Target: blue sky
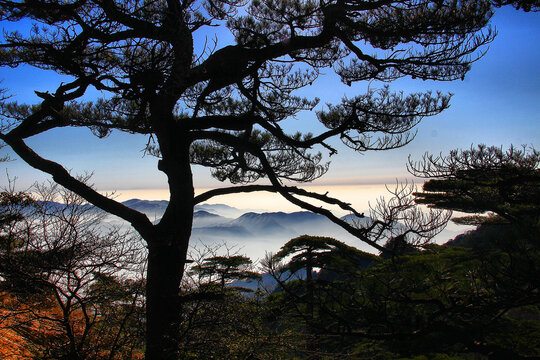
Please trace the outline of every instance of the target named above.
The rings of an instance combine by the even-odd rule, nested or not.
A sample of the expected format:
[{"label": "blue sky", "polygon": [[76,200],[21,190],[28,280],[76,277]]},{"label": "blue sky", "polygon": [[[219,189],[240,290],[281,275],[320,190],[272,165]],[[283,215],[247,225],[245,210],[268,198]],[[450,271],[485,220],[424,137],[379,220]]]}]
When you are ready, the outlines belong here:
[{"label": "blue sky", "polygon": [[[342,147],[339,154],[331,158],[332,164],[330,172],[315,184],[328,186],[382,183],[395,183],[396,179],[410,178],[405,167],[409,153],[417,160],[424,152],[445,153],[454,148],[467,148],[473,144],[484,143],[490,145],[504,146],[525,144],[540,148],[540,66],[540,14],[519,12],[510,8],[498,9],[492,21],[498,32],[498,36],[490,46],[486,56],[475,63],[465,80],[446,83],[401,79],[390,84],[392,90],[408,92],[424,91],[428,89],[454,93],[450,109],[435,117],[426,118],[418,128],[418,134],[413,143],[401,149],[360,155]],[[157,159],[143,156],[141,150],[147,142],[147,138],[116,132],[104,140],[96,139],[87,129],[58,129],[28,140],[29,144],[41,155],[59,162],[74,173],[94,172],[93,181],[98,190],[166,189],[166,178],[156,169]],[[14,69],[4,68],[0,72],[3,86],[23,102],[33,102],[37,100],[33,90],[45,91],[56,89],[58,79],[31,68]],[[321,98],[321,103],[331,102],[336,104],[343,95],[353,96],[364,92],[366,84],[348,87],[332,76],[321,77],[308,91]],[[45,175],[32,169],[21,160],[0,164],[12,177],[16,177],[18,186],[23,188],[36,181],[47,179]],[[317,129],[314,114],[304,113],[290,123],[288,127],[306,131]],[[195,183],[198,188],[220,186],[218,182],[210,178],[208,170],[194,168]],[[1,175],[0,184],[7,183],[6,175]],[[371,87],[383,86],[371,83]]]}]

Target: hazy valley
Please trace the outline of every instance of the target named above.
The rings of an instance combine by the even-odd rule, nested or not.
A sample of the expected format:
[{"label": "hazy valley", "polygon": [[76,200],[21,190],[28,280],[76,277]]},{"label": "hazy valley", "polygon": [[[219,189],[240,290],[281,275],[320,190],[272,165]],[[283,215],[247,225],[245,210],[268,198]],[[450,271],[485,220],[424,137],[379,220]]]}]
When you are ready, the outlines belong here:
[{"label": "hazy valley", "polygon": [[[290,212],[267,212],[263,209],[240,209],[223,204],[200,204],[195,207],[191,240],[191,245],[195,247],[224,243],[255,260],[263,258],[266,252],[277,252],[289,239],[302,235],[326,236],[335,238],[361,250],[371,252],[377,252],[323,216],[306,211]],[[151,200],[129,199],[122,204],[146,214],[150,220],[155,222],[159,220],[165,211],[168,202],[164,200]],[[436,237],[435,241],[443,243],[466,231],[467,227],[449,224],[448,228]],[[348,221],[362,223],[369,221],[367,217],[359,219],[352,215],[345,215]],[[112,224],[126,224],[121,220],[112,216],[108,216],[105,221]]]}]

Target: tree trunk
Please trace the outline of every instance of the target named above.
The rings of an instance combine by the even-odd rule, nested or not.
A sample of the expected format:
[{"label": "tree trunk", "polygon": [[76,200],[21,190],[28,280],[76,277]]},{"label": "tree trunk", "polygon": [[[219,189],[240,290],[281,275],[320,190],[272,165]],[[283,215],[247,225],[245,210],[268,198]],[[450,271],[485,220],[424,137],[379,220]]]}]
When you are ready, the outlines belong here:
[{"label": "tree trunk", "polygon": [[158,169],[166,174],[168,180],[170,195],[169,205],[159,223],[154,226],[154,231],[146,240],[148,244],[148,260],[146,294],[146,344],[145,359],[150,360],[180,359],[179,348],[180,325],[182,316],[179,301],[180,284],[183,277],[193,220],[194,190],[190,159],[190,141],[188,132],[180,127],[173,116],[175,102],[166,97],[153,98],[152,106],[152,118],[162,158],[158,163]]},{"label": "tree trunk", "polygon": [[[186,245],[164,241],[160,239],[159,241],[153,240],[153,244],[149,246],[146,293],[147,318],[146,341],[146,359],[150,360],[165,359],[178,359],[178,342],[180,319],[180,310],[178,306],[178,293],[185,263],[187,244],[187,240],[183,241]],[[165,240],[172,235],[164,235]]]},{"label": "tree trunk", "polygon": [[[147,239],[149,249],[146,292],[147,309],[146,360],[155,360],[176,359],[181,358],[178,351],[179,327],[181,320],[181,310],[179,302],[179,293],[180,285],[183,275],[192,227],[194,192],[191,169],[189,159],[189,147],[184,143],[183,149],[179,149],[172,161],[163,156],[158,167],[168,175],[170,194],[169,205],[159,224],[155,226],[155,233],[153,239]],[[178,140],[175,145],[180,145]]]}]

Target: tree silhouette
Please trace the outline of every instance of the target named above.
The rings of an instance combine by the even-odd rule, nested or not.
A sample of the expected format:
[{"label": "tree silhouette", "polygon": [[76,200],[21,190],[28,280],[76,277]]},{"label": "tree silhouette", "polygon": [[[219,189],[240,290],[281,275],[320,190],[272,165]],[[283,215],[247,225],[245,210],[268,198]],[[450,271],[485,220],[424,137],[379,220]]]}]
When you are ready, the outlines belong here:
[{"label": "tree silhouette", "polygon": [[262,264],[265,271],[273,277],[277,284],[277,290],[269,298],[271,303],[275,302],[280,313],[277,317],[283,317],[293,320],[296,327],[300,326],[306,335],[306,352],[311,355],[306,358],[313,359],[319,358],[317,352],[320,348],[320,333],[336,324],[333,312],[333,305],[337,304],[344,290],[339,286],[343,283],[348,283],[354,279],[354,274],[360,269],[374,264],[379,261],[375,255],[363,252],[333,238],[303,235],[288,241],[275,255],[269,254]]},{"label": "tree silhouette", "polygon": [[16,350],[22,353],[10,356],[6,351],[1,354],[9,358],[74,359],[87,359],[142,358],[143,334],[143,282],[141,278],[142,249],[139,241],[115,228],[107,229],[99,225],[104,213],[84,204],[81,198],[55,184],[51,186],[34,186],[32,195],[4,191],[0,193],[0,303],[1,322],[0,330],[16,335]]},{"label": "tree silhouette", "polygon": [[222,245],[196,247],[190,250],[190,258],[193,262],[188,269],[182,285],[183,320],[181,329],[180,348],[186,358],[214,358],[219,359],[256,358],[281,358],[278,354],[283,351],[279,345],[282,340],[276,332],[268,328],[263,321],[264,308],[257,294],[251,289],[241,286],[241,282],[253,281],[256,285],[261,276],[253,271],[254,267],[250,258],[238,254],[235,249]]},{"label": "tree silhouette", "polygon": [[259,274],[251,270],[252,262],[248,257],[241,255],[233,255],[229,256],[215,256],[203,259],[203,261],[199,264],[192,266],[190,271],[207,281],[203,282],[207,285],[218,285],[220,291],[225,291],[225,286],[234,281],[256,280],[260,278]]},{"label": "tree silhouette", "polygon": [[[445,341],[471,343],[468,348],[480,353],[497,354],[494,358],[525,358],[529,356],[538,356],[537,342],[534,335],[539,325],[537,309],[539,304],[540,236],[540,153],[532,147],[511,147],[505,150],[500,147],[480,145],[466,150],[453,150],[449,154],[436,156],[427,153],[421,161],[408,163],[412,174],[430,179],[424,183],[423,191],[415,194],[417,202],[432,207],[461,211],[474,214],[454,219],[459,224],[478,225],[477,229],[460,235],[439,249],[434,246],[426,252],[415,255],[422,262],[427,261],[439,265],[444,264],[444,258],[437,261],[428,258],[437,253],[447,258],[457,271],[445,279],[452,279],[456,289],[463,286],[468,274],[474,274],[476,290],[463,288],[454,295],[453,305],[463,301],[468,311],[447,307],[453,319],[460,319],[461,323],[445,320]],[[468,333],[469,339],[461,337],[460,333]],[[408,275],[413,276],[414,271],[401,272]],[[468,331],[454,330],[467,326]],[[522,341],[525,345],[515,345]],[[431,275],[437,272],[427,271]],[[452,330],[454,335],[447,331]]]},{"label": "tree silhouette", "polygon": [[425,155],[423,160],[415,163],[410,160],[409,169],[414,175],[430,179],[423,186],[423,192],[414,194],[418,203],[435,207],[479,214],[490,212],[496,214],[498,219],[489,215],[476,215],[455,219],[459,223],[475,224],[479,225],[486,222],[503,221],[517,224],[532,236],[537,236],[540,219],[540,153],[533,148],[521,148],[511,147],[505,151],[501,148],[480,145],[467,150],[453,150],[446,156]]},{"label": "tree silhouette", "polygon": [[[309,202],[310,197],[355,212],[344,202],[283,184],[287,180],[307,183],[323,175],[329,169],[318,149],[333,155],[337,150],[331,139],[335,137],[357,152],[391,149],[408,144],[414,136],[411,131],[424,116],[435,115],[448,107],[450,96],[436,93],[402,95],[384,88],[349,98],[313,114],[325,129],[317,134],[287,133],[280,122],[315,107],[319,100],[302,98],[295,92],[312,84],[323,71],[333,70],[345,84],[374,80],[389,82],[405,76],[426,80],[461,80],[495,34],[487,27],[493,4],[489,1],[437,1],[381,0],[366,2],[357,0],[252,2],[237,0],[176,0],[19,1],[1,0],[0,20],[31,25],[28,32],[6,32],[0,45],[0,65],[14,68],[24,64],[65,76],[57,86],[34,91],[42,100],[34,105],[3,102],[0,139],[28,164],[51,175],[55,181],[98,207],[129,222],[148,243],[147,310],[147,359],[175,358],[179,320],[178,288],[183,275],[195,204],[217,195],[247,191],[273,191],[302,208],[324,215],[370,245],[382,251],[382,246],[370,238],[370,232],[337,218],[330,211]],[[148,152],[159,157],[157,168],[166,175],[171,199],[162,219],[155,225],[145,215],[97,192],[57,163],[39,155],[26,144],[27,138],[61,127],[87,127],[99,137],[106,137],[113,129],[149,136]],[[213,177],[239,185],[210,191],[195,197],[191,166],[195,164],[211,168]],[[193,40],[217,25],[235,36],[233,45],[208,47],[196,54]],[[86,101],[81,97],[93,88],[105,95],[96,101]],[[267,184],[248,184],[264,178]]]}]

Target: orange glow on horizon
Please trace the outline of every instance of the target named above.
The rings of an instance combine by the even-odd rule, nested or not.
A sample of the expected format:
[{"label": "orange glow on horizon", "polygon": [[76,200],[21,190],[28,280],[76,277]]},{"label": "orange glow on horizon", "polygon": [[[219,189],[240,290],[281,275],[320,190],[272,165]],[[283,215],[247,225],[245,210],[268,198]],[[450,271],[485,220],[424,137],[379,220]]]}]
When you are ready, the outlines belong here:
[{"label": "orange glow on horizon", "polygon": [[[390,185],[380,184],[340,185],[313,185],[303,187],[305,190],[322,194],[326,193],[329,196],[351,204],[359,211],[364,211],[368,209],[369,203],[374,204],[376,200],[382,196],[389,197],[390,195],[385,187],[392,189],[396,183]],[[286,212],[301,211],[302,209],[290,203],[279,195],[274,193],[266,192],[254,192],[250,193],[243,193],[220,196],[210,199],[208,203],[222,203],[240,209],[259,211],[282,211]],[[167,189],[126,189],[107,193],[112,195],[117,201],[124,201],[135,198],[143,200],[169,200],[169,193]],[[212,189],[210,188],[200,188],[195,191],[197,195]],[[337,212],[342,212],[340,208],[336,208]]]}]

